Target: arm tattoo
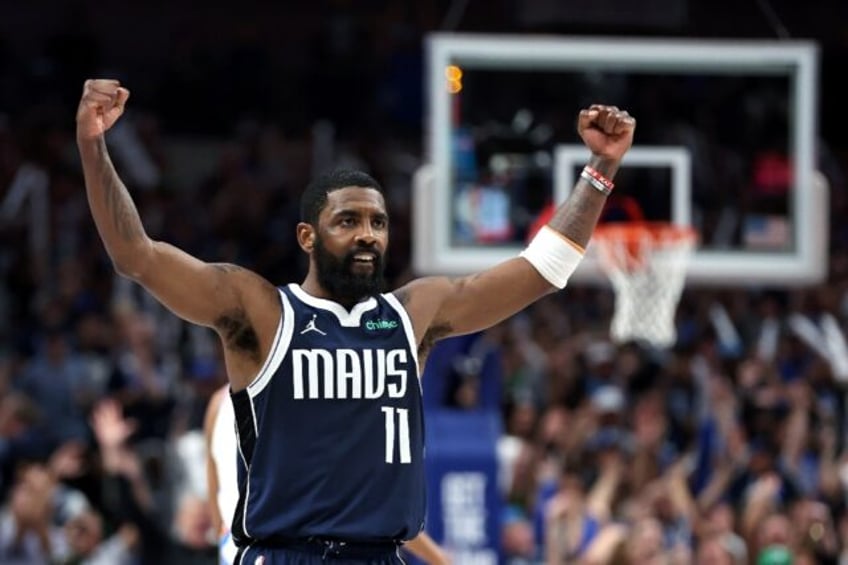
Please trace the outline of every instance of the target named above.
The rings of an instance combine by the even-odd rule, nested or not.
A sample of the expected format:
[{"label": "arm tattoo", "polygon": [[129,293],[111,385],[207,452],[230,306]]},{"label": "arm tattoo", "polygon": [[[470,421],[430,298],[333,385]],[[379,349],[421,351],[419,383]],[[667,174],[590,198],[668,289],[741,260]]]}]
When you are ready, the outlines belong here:
[{"label": "arm tattoo", "polygon": [[245,270],[243,268],[237,265],[226,263],[216,263],[211,265],[212,267],[221,272],[226,273],[232,273],[241,271]]},{"label": "arm tattoo", "polygon": [[[559,206],[548,225],[575,243],[585,248],[588,244],[595,226],[606,202],[606,196],[591,186],[581,178],[576,184],[573,191],[565,203]],[[618,167],[618,163],[606,160],[593,156],[588,164],[609,178],[613,177]]]},{"label": "arm tattoo", "polygon": [[105,140],[101,140],[97,147],[97,152],[99,159],[99,175],[102,186],[106,207],[109,212],[111,220],[116,231],[125,241],[129,241],[141,238],[144,232],[140,217],[126,188],[117,175],[106,148]]}]

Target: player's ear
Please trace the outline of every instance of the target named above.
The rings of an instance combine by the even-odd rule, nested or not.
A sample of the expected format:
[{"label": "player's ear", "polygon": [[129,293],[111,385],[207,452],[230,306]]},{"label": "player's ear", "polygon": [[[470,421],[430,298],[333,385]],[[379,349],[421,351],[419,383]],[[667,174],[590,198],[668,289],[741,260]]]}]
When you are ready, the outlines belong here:
[{"label": "player's ear", "polygon": [[316,235],[314,226],[305,222],[299,222],[296,230],[298,243],[303,250],[308,253],[311,253],[313,249]]}]

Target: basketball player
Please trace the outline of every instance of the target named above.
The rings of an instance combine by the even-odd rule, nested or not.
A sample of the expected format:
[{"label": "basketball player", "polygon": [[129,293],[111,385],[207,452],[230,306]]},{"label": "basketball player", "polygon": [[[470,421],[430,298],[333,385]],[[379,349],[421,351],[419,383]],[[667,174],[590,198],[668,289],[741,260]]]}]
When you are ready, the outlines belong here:
[{"label": "basketball player", "polygon": [[[219,532],[219,565],[232,565],[237,552],[237,548],[230,533],[230,521],[235,511],[238,499],[237,466],[238,453],[234,413],[228,394],[229,384],[219,389],[211,398],[207,406],[204,422],[207,450],[207,484],[214,531]],[[447,565],[450,561],[446,553],[425,531],[421,531],[416,538],[404,544],[404,548],[428,565]]]},{"label": "basketball player", "polygon": [[215,329],[223,343],[239,442],[239,498],[230,530],[239,549],[234,563],[275,565],[335,559],[374,564],[398,563],[398,546],[421,532],[425,514],[423,423],[419,377],[421,367],[435,340],[488,328],[566,284],[583,255],[621,159],[631,144],[636,121],[619,108],[595,105],[580,112],[576,129],[593,154],[570,196],[520,255],[479,274],[460,278],[429,277],[416,280],[390,293],[381,293],[384,256],[389,240],[389,220],[380,186],[372,177],[360,172],[339,172],[313,180],[302,196],[296,240],[310,260],[305,281],[277,288],[257,274],[232,264],[205,263],[164,242],[154,241],[146,234],[133,201],[111,163],[104,138],[107,131],[122,114],[130,93],[115,80],[90,80],[85,83],[77,115],[77,140],[85,177],[88,200],[98,231],[117,271],[139,283],[183,319]]}]

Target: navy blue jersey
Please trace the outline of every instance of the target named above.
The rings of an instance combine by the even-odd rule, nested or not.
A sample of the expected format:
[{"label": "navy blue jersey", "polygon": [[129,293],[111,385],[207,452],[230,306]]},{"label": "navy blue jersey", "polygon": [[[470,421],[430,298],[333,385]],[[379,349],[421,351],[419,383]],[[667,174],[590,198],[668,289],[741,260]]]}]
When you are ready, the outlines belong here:
[{"label": "navy blue jersey", "polygon": [[295,284],[281,288],[282,318],[268,358],[254,381],[244,390],[233,394],[239,445],[239,501],[231,531],[241,547],[258,540],[323,537],[345,540],[404,540],[414,538],[423,526],[425,507],[423,417],[416,344],[410,317],[392,294],[370,297],[348,311],[337,303],[311,296]]}]

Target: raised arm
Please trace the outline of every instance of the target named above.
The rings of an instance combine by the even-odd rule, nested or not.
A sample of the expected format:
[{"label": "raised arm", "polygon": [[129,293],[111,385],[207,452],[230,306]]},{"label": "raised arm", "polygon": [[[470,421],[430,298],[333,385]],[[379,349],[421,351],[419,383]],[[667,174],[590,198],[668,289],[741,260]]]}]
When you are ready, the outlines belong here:
[{"label": "raised arm", "polygon": [[578,120],[578,133],[593,154],[566,202],[559,206],[550,222],[539,233],[521,256],[507,261],[481,273],[456,279],[429,277],[416,280],[396,292],[412,315],[419,338],[426,346],[427,342],[446,336],[467,333],[486,328],[514,314],[549,292],[565,286],[565,282],[582,257],[611,188],[611,181],[618,169],[621,159],[632,144],[635,121],[628,113],[612,106],[595,105],[581,111]]},{"label": "raised arm", "polygon": [[232,265],[205,263],[166,243],[152,240],[145,231],[137,210],[127,189],[117,174],[107,151],[105,134],[124,112],[130,92],[114,80],[89,80],[85,83],[77,114],[77,143],[82,162],[89,205],[100,236],[117,272],[141,284],[169,309],[185,320],[217,329],[226,346],[228,371],[236,389],[249,382],[268,350],[279,319],[279,304],[275,288],[256,274]]}]

